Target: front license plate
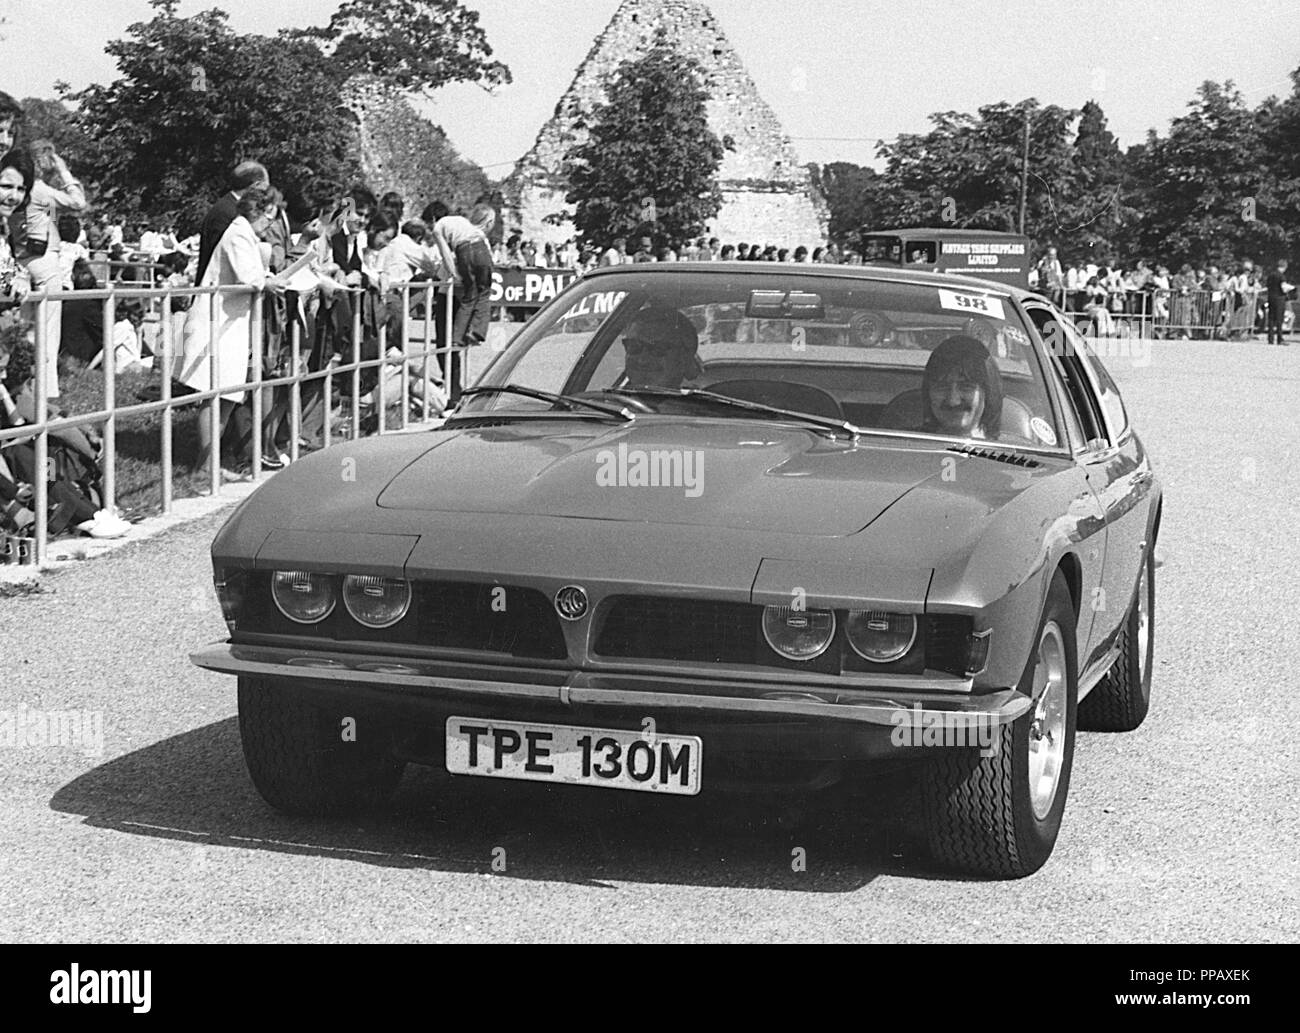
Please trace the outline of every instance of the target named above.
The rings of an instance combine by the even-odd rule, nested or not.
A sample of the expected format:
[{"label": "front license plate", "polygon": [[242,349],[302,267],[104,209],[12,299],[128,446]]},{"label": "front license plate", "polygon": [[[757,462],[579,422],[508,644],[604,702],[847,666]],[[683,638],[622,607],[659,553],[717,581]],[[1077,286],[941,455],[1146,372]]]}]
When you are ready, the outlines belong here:
[{"label": "front license plate", "polygon": [[617,789],[696,796],[701,788],[702,740],[695,736],[648,735],[630,730],[588,728],[548,724],[508,722],[452,716],[446,722],[446,769],[454,774],[594,786]]}]

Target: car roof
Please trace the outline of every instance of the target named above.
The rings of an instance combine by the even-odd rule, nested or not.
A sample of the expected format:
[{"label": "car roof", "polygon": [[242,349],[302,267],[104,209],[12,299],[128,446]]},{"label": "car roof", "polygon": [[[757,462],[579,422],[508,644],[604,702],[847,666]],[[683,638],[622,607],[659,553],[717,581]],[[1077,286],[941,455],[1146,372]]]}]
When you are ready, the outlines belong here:
[{"label": "car roof", "polygon": [[948,273],[938,273],[906,267],[883,265],[844,265],[758,262],[670,262],[666,263],[635,263],[635,270],[628,264],[598,268],[585,274],[583,280],[631,273],[653,275],[747,275],[770,280],[773,275],[796,277],[838,277],[847,279],[940,287],[966,287],[1021,300],[1035,299],[1043,296],[1007,283]]}]

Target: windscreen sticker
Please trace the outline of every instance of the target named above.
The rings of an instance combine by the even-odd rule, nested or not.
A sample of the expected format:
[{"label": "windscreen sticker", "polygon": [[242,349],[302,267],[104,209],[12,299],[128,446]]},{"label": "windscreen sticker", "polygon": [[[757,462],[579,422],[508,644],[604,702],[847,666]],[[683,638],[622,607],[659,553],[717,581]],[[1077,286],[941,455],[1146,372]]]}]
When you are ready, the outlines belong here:
[{"label": "windscreen sticker", "polygon": [[939,301],[942,308],[960,312],[970,315],[980,315],[1001,320],[1006,320],[1001,300],[993,297],[966,294],[946,289],[938,289]]},{"label": "windscreen sticker", "polygon": [[1027,346],[1029,342],[1027,335],[1021,330],[1011,325],[1009,325],[1002,330],[1004,337],[1017,343],[1023,346]]},{"label": "windscreen sticker", "polygon": [[1048,422],[1040,417],[1033,417],[1030,424],[1032,430],[1035,436],[1046,445],[1053,446],[1057,445],[1057,437],[1054,431]]}]

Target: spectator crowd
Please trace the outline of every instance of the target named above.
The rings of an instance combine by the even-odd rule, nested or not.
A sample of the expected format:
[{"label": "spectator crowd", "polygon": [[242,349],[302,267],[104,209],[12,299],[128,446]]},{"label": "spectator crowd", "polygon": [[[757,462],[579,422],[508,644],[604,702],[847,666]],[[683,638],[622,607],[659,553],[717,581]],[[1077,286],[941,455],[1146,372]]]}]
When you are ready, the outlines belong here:
[{"label": "spectator crowd", "polygon": [[1268,343],[1286,344],[1285,335],[1292,330],[1293,315],[1288,304],[1296,289],[1288,280],[1288,261],[1280,258],[1270,270],[1251,258],[1200,267],[1184,264],[1173,274],[1168,266],[1139,260],[1126,270],[1116,259],[1101,265],[1092,262],[1062,267],[1056,248],[1050,246],[1030,272],[1030,287],[1052,298],[1068,312],[1077,313],[1092,334],[1105,337],[1117,335],[1129,320],[1145,321],[1155,337],[1173,339],[1205,338],[1242,339],[1264,333]]}]

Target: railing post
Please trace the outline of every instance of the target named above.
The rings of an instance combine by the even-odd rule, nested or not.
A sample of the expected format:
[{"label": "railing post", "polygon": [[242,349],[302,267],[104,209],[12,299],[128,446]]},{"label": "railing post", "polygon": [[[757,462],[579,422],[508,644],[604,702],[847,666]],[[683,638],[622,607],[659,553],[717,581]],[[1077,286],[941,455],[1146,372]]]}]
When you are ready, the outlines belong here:
[{"label": "railing post", "polygon": [[35,380],[34,421],[39,430],[34,444],[35,466],[34,504],[35,508],[35,562],[38,568],[46,561],[48,531],[48,507],[49,473],[48,429],[44,426],[48,420],[46,351],[49,346],[46,324],[48,300],[43,294],[36,310],[35,349]]},{"label": "railing post", "polygon": [[401,317],[400,328],[402,360],[399,384],[400,396],[400,428],[405,430],[409,423],[409,396],[410,392],[409,349],[410,301],[410,286],[408,282],[399,288],[401,300]]},{"label": "railing post", "polygon": [[302,372],[300,360],[301,342],[301,331],[298,319],[301,303],[295,298],[293,317],[290,323],[290,339],[291,369],[294,378],[291,383],[290,428],[291,434],[290,459],[297,462],[300,453],[299,442],[301,434],[301,380]]},{"label": "railing post", "polygon": [[434,341],[433,321],[434,317],[434,303],[436,295],[435,285],[436,281],[427,281],[425,288],[424,332],[422,371],[423,382],[422,399],[422,420],[426,423],[429,419],[429,397],[431,382],[431,361],[438,362]]},{"label": "railing post", "polygon": [[250,302],[250,324],[249,328],[252,376],[251,399],[252,422],[251,457],[251,477],[254,482],[260,481],[262,473],[262,424],[265,417],[261,385],[263,378],[264,331],[263,320],[263,294],[259,288],[251,288],[253,293]]},{"label": "railing post", "polygon": [[380,363],[376,370],[378,377],[374,391],[375,403],[377,414],[377,433],[382,436],[385,431],[387,400],[387,324],[381,324],[378,329],[378,336],[377,345]]},{"label": "railing post", "polygon": [[[454,286],[454,280],[449,280],[447,286],[447,302],[444,316],[445,342],[442,359],[443,365],[443,381],[447,391],[449,407],[453,396],[458,396],[459,392],[453,392],[452,377],[452,355],[457,343],[453,339],[454,320],[453,311],[455,303]],[[462,365],[465,356],[462,356]]]},{"label": "railing post", "polygon": [[173,291],[166,289],[163,296],[162,309],[162,332],[160,340],[160,354],[157,358],[161,363],[161,400],[167,405],[162,409],[160,450],[161,466],[161,491],[162,511],[164,515],[171,513],[173,501],[173,423],[171,367],[174,347],[171,305]]},{"label": "railing post", "polygon": [[360,398],[361,370],[359,364],[361,360],[362,314],[366,298],[365,289],[361,288],[353,295],[354,303],[352,329],[352,347],[351,362],[353,366],[351,378],[351,440],[357,440],[360,435]]},{"label": "railing post", "polygon": [[[209,401],[208,417],[210,434],[209,453],[210,479],[210,491],[213,496],[220,495],[222,479],[220,460],[221,440],[221,421],[220,417],[221,395],[214,395]],[[209,326],[208,330],[209,342],[208,356],[210,376],[209,388],[213,390],[218,390],[219,374],[219,361],[217,351],[217,292],[208,295],[209,315]]]},{"label": "railing post", "polygon": [[110,283],[110,296],[104,300],[103,323],[104,344],[103,357],[104,393],[104,408],[108,411],[103,430],[102,459],[102,507],[110,513],[115,512],[115,435],[116,427],[115,375],[116,357],[112,338],[115,321],[116,301],[112,295],[114,288]]}]

